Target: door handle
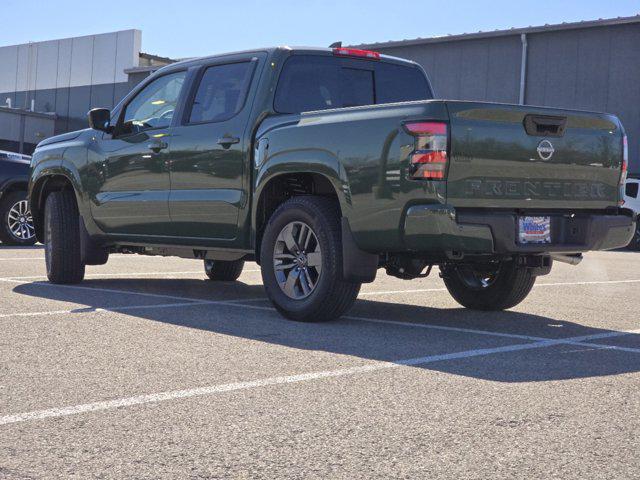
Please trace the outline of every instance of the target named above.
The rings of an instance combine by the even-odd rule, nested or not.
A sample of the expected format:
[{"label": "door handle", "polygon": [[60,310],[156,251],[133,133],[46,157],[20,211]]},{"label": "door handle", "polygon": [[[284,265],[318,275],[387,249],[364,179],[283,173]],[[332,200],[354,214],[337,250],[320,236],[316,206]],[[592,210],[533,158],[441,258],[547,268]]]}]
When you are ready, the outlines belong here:
[{"label": "door handle", "polygon": [[148,143],[148,148],[155,153],[159,153],[162,150],[167,148],[168,147],[168,143],[161,141],[156,141],[149,144]]},{"label": "door handle", "polygon": [[240,140],[238,137],[234,137],[226,135],[219,139],[218,138],[217,144],[221,146],[226,149],[228,149],[231,145],[236,144],[240,142]]}]

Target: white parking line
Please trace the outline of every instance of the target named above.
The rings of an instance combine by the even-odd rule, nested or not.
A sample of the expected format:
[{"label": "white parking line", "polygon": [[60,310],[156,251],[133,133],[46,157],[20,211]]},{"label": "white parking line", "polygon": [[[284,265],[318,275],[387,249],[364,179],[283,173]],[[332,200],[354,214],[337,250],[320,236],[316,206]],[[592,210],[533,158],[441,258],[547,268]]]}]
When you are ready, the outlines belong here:
[{"label": "white parking line", "polygon": [[[126,277],[149,276],[186,275],[199,275],[204,276],[204,270],[199,270],[195,271],[169,271],[143,272],[121,273],[95,273],[85,274],[85,278],[115,278]],[[32,276],[17,276],[7,277],[1,280],[46,280],[46,276],[40,275],[34,275]],[[260,272],[260,269],[251,269],[247,270],[243,270],[243,273],[250,272]]]},{"label": "white parking line", "polygon": [[[89,306],[70,309],[32,312],[20,312],[5,314],[0,314],[0,318],[25,317],[50,316],[54,315],[69,314],[103,313],[114,312],[119,312],[131,310],[158,309],[163,308],[186,307],[204,305],[218,305],[241,306],[245,308],[251,308],[254,306],[238,304],[241,302],[245,302],[264,301],[265,297],[257,298],[244,298],[225,300],[194,300],[186,302],[155,304],[129,305],[118,307],[93,307]],[[261,309],[276,310],[268,307],[258,307]]]},{"label": "white parking line", "polygon": [[[20,261],[29,260],[44,260],[44,257],[1,257],[0,262],[10,262],[16,260],[22,260]],[[109,255],[109,261],[114,260],[131,260],[134,255]],[[152,258],[155,259],[165,257],[159,257],[156,255],[136,255],[135,258],[139,260],[139,259],[143,258],[148,260]],[[194,259],[185,259],[188,260],[196,260]]]},{"label": "white parking line", "polygon": [[[139,310],[184,307],[207,305],[221,305],[275,312],[275,308],[266,306],[247,305],[240,302],[265,301],[264,297],[250,298],[224,300],[193,300],[188,302],[138,305],[106,308],[98,307],[93,307],[35,312],[23,312],[7,314],[0,314],[0,318],[48,316],[64,314],[78,314],[95,313],[124,312],[132,310]],[[549,338],[474,329],[426,324],[353,316],[343,316],[342,318],[369,323],[385,324],[397,326],[480,335],[536,341],[543,341],[550,340]],[[636,353],[640,353],[640,349],[613,345],[601,344],[575,340],[562,339],[556,339],[567,344]],[[640,333],[640,330],[605,332],[599,334],[594,334],[593,338],[605,338]]]},{"label": "white parking line", "polygon": [[[86,274],[85,277],[90,278],[103,278],[107,279],[111,278],[155,276],[186,275],[195,275],[202,274],[202,271],[187,271],[165,272],[157,272],[129,273],[106,273]],[[580,282],[564,282],[535,284],[534,287],[571,286],[603,285],[612,284],[640,283],[640,279],[633,279],[629,280]],[[422,289],[387,290],[381,291],[368,291],[360,292],[358,296],[370,296],[415,293],[440,292],[446,292],[447,288],[427,288]],[[24,276],[0,278],[0,281],[20,283],[26,283],[21,280],[41,280],[47,278],[40,275],[38,276]],[[142,294],[139,292],[129,292],[118,290],[119,293]],[[34,282],[32,283],[48,285],[48,282]],[[259,272],[260,270],[246,270],[246,272]],[[95,288],[85,287],[94,290],[101,290],[97,287]]]},{"label": "white parking line", "polygon": [[599,281],[594,281],[572,282],[563,282],[547,283],[535,284],[534,287],[564,286],[570,286],[577,285],[575,286],[586,285],[600,285],[617,284],[636,283],[640,283],[640,279],[628,279],[626,280],[621,280]]},{"label": "white parking line", "polygon": [[[85,278],[107,278],[111,277],[115,278],[124,277],[149,276],[175,275],[194,274],[201,274],[204,276],[204,270],[199,270],[197,271],[169,271],[165,272],[161,271],[149,272],[116,273],[99,273],[85,274]],[[42,279],[46,280],[46,276],[40,275],[36,275],[32,276],[5,277],[8,280],[29,280],[33,279],[37,280]]]},{"label": "white parking line", "polygon": [[[137,305],[131,305],[119,307],[111,307],[107,308],[97,307],[80,307],[73,309],[32,312],[21,312],[6,314],[0,314],[0,318],[24,317],[47,316],[75,313],[81,314],[90,313],[95,313],[118,312],[131,310],[148,309],[168,308],[207,304],[218,303],[214,301],[203,301],[199,302],[191,302],[169,303],[159,304]],[[246,301],[246,299],[241,300]]]},{"label": "white parking line", "polygon": [[[128,306],[107,308],[80,308],[64,310],[37,312],[25,312],[0,315],[0,318],[40,316],[75,313],[93,313],[118,312],[132,310],[184,307],[198,305],[220,305],[265,311],[276,312],[274,308],[269,306],[251,305],[241,302],[251,302],[268,300],[264,297],[252,298],[247,299],[243,298],[227,300],[206,300],[189,297],[183,297],[142,292],[123,291],[112,289],[85,287],[74,285],[57,285],[46,283],[38,283],[43,285],[88,290],[104,291],[111,293],[122,293],[134,295],[157,297],[182,300],[180,303],[172,303]],[[343,318],[362,322],[434,330],[518,339],[536,342],[552,340],[567,344],[630,352],[635,353],[640,353],[640,349],[610,345],[585,342],[585,339],[609,338],[636,333],[640,333],[640,330],[618,331],[612,331],[578,337],[553,339],[542,337],[457,327],[434,325],[355,316],[344,316]],[[373,294],[385,294],[394,293],[392,290],[383,292],[369,292]],[[0,281],[22,283],[12,279],[0,279]],[[578,282],[583,285],[586,282]]]},{"label": "white parking line", "polygon": [[13,258],[0,258],[0,261],[18,261],[37,260],[44,260],[44,257],[15,257]]},{"label": "white parking line", "polygon": [[153,394],[136,396],[111,400],[9,415],[0,417],[0,425],[4,425],[36,420],[74,415],[90,412],[109,410],[137,405],[160,402],[255,388],[268,386],[294,383],[373,372],[386,369],[420,365],[443,361],[482,356],[499,353],[547,347],[559,343],[553,339],[534,343],[512,345],[493,348],[477,349],[454,353],[434,355],[400,360],[393,362],[377,362],[355,367],[287,376],[281,376],[249,381],[203,387],[185,390],[170,391]]},{"label": "white parking line", "polygon": [[[344,316],[343,318],[364,322],[371,323],[387,324],[415,328],[420,328],[453,332],[509,338],[520,339],[532,341],[542,341],[549,340],[549,338],[534,336],[473,329],[458,327],[452,327],[390,320],[353,316]],[[640,329],[636,330],[614,331],[603,332],[598,334],[587,335],[582,337],[557,338],[567,344],[582,346],[596,347],[600,349],[607,349],[623,351],[635,353],[640,353],[640,349],[603,344],[592,343],[590,340],[587,344],[586,338],[591,339],[607,338],[640,333]]]},{"label": "white parking line", "polygon": [[[254,302],[254,301],[268,300],[264,297],[248,299],[218,300],[206,300],[197,298],[145,292],[141,292],[97,287],[90,287],[78,285],[63,285],[44,282],[34,282],[28,284],[45,286],[56,288],[74,289],[88,291],[112,293],[176,300],[184,302],[184,307],[193,304],[218,304],[265,311],[276,311],[272,306],[248,305],[239,302],[247,301]],[[409,327],[459,332],[536,341],[546,340],[546,338],[523,335],[472,329],[424,324],[351,316],[347,316],[343,318],[360,321]],[[606,284],[640,282],[640,280],[622,280],[618,281],[579,282],[556,284],[540,284],[542,286]],[[5,314],[0,317],[50,315],[55,313],[43,312],[26,312],[19,314]],[[9,278],[0,278],[0,281],[11,283],[25,284],[29,283],[17,279]],[[367,292],[371,295],[402,293],[408,292],[406,290],[396,291]],[[130,309],[161,308],[150,305],[130,306]],[[71,313],[78,312],[78,309],[59,310],[54,314],[63,313]],[[115,311],[126,307],[103,308],[104,311]],[[167,304],[167,308],[171,308],[177,304]],[[424,289],[423,291],[441,291],[433,289]]]},{"label": "white parking line", "polygon": [[399,360],[392,362],[375,362],[355,367],[287,376],[272,377],[250,381],[216,385],[184,390],[168,391],[154,394],[142,395],[65,407],[40,410],[4,416],[0,417],[0,425],[4,425],[80,414],[84,413],[109,410],[138,405],[202,396],[269,386],[287,384],[367,373],[406,366],[417,366],[437,362],[476,357],[494,354],[542,348],[570,343],[571,344],[586,340],[625,335],[630,332],[608,332],[598,334],[578,336],[564,339],[545,339],[531,343],[519,344],[490,348],[476,349],[459,352],[426,356]]},{"label": "white parking line", "polygon": [[[570,282],[540,283],[534,284],[534,288],[539,287],[571,286],[607,285],[614,284],[640,283],[640,279],[630,279],[626,280],[596,281]],[[447,291],[447,288],[427,288],[425,289],[388,290],[386,291],[360,292],[358,296],[393,294],[415,293],[430,292],[436,292]]]},{"label": "white parking line", "polygon": [[438,330],[450,332],[474,334],[510,338],[533,341],[539,341],[548,340],[548,338],[525,335],[489,331],[457,327],[452,327],[428,324],[424,324],[391,320],[370,318],[369,317],[351,316],[344,316],[341,318],[369,323],[386,324],[398,326],[417,328],[421,328],[433,330]]},{"label": "white parking line", "polygon": [[196,301],[201,301],[202,299],[164,294],[160,294],[145,292],[140,292],[106,288],[100,287],[90,287],[78,285],[54,284],[47,282],[25,282],[20,280],[9,278],[0,278],[0,281],[10,283],[25,285],[35,285],[47,287],[99,292],[114,293],[122,295],[145,296],[152,298],[160,298],[178,300],[189,302]]},{"label": "white parking line", "polygon": [[[589,347],[594,347],[603,350],[610,350],[626,352],[631,353],[640,353],[640,348],[635,348],[604,344],[593,343],[589,342],[571,342],[572,345],[577,345]],[[640,331],[628,332],[631,333],[637,333]]]},{"label": "white parking line", "polygon": [[[18,261],[35,260],[44,260],[45,258],[43,255],[38,257],[4,257],[0,258],[0,261],[15,261],[20,260]],[[108,260],[129,259],[133,257],[130,255],[118,255],[116,256],[110,256]],[[139,255],[135,258],[151,258],[152,256]]]}]

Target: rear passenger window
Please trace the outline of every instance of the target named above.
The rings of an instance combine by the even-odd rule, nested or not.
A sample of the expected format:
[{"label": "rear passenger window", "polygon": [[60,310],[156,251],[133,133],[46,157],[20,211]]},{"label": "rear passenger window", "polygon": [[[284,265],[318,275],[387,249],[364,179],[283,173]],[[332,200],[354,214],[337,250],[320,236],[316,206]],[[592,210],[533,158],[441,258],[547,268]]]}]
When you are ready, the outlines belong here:
[{"label": "rear passenger window", "polygon": [[640,184],[635,182],[628,182],[626,185],[626,195],[632,198],[636,198],[638,197],[639,187]]},{"label": "rear passenger window", "polygon": [[275,110],[282,113],[289,113],[336,108],[341,107],[340,89],[341,85],[339,77],[339,66],[331,57],[313,56],[301,56],[290,57],[287,61],[280,76],[275,97]]},{"label": "rear passenger window", "polygon": [[286,62],[280,75],[274,102],[275,111],[282,113],[296,113],[308,111],[415,100],[428,99],[433,98],[427,79],[420,69],[409,64],[405,65],[323,55],[292,55]]},{"label": "rear passenger window", "polygon": [[417,68],[409,68],[401,65],[386,63],[380,63],[376,70],[376,83],[377,103],[390,103],[428,99],[433,98],[430,88],[423,73]]},{"label": "rear passenger window", "polygon": [[365,105],[370,105],[375,103],[374,94],[374,76],[373,71],[350,68],[342,68],[342,106],[347,107]]},{"label": "rear passenger window", "polygon": [[208,67],[202,76],[192,104],[188,123],[197,123],[214,122],[226,120],[238,113],[244,104],[253,71],[253,62],[242,62]]}]

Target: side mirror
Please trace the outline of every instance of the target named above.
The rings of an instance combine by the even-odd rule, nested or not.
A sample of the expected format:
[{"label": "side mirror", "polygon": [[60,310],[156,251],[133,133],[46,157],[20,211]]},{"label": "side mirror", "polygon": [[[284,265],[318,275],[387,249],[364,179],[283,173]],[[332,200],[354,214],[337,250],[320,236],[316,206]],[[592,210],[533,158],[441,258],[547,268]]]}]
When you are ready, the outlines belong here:
[{"label": "side mirror", "polygon": [[110,132],[110,128],[111,114],[110,110],[105,108],[93,108],[88,113],[88,119],[89,127],[93,129],[106,132]]}]

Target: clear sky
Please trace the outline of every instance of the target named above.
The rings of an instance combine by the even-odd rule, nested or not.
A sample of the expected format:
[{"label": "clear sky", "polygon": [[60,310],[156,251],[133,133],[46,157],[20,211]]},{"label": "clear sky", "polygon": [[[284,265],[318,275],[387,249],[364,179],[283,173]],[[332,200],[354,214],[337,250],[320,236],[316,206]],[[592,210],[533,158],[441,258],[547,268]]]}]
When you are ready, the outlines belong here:
[{"label": "clear sky", "polygon": [[640,14],[640,0],[495,0],[491,1],[473,0],[297,0],[241,0],[231,1],[209,0],[0,0],[2,15],[0,30],[0,45],[6,45],[107,32],[132,28],[142,29],[142,51],[177,58],[203,55],[250,48],[280,45],[326,46],[341,39],[345,44],[367,43],[509,28]]}]

